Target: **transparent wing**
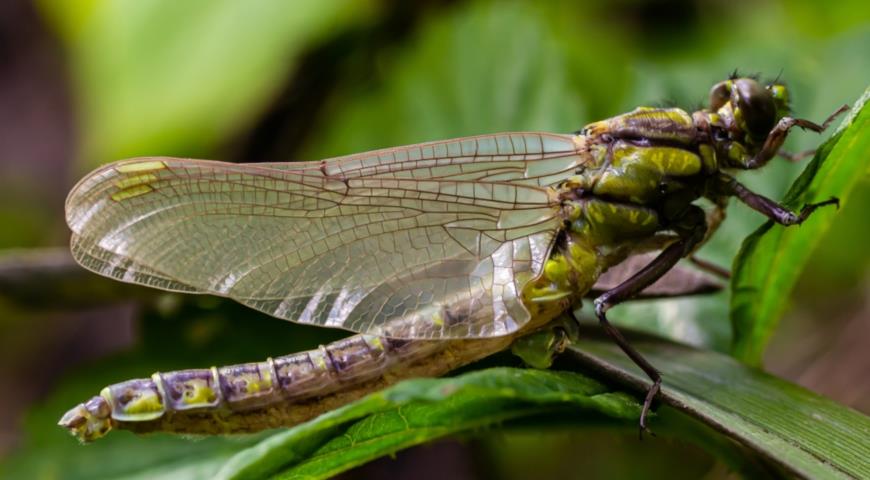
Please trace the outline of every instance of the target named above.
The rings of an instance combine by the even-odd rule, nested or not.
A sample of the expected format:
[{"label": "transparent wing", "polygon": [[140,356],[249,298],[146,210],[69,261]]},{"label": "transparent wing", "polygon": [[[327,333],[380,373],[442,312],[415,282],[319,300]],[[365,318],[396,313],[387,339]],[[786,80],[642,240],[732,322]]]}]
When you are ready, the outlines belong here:
[{"label": "transparent wing", "polygon": [[558,224],[558,203],[547,186],[570,176],[583,160],[573,137],[538,133],[512,133],[474,137],[388,149],[317,162],[269,164],[239,164],[161,157],[133,159],[104,166],[87,176],[73,189],[67,201],[67,222],[73,231],[72,254],[86,268],[120,280],[170,290],[226,296],[277,317],[295,321],[405,338],[466,338],[508,334],[529,320],[519,295],[523,284],[539,272]]}]

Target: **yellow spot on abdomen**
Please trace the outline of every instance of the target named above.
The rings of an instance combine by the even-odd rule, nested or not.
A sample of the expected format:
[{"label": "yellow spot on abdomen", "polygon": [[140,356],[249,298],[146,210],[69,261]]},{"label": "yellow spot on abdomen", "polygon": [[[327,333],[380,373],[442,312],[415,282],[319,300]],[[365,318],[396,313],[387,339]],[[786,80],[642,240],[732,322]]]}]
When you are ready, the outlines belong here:
[{"label": "yellow spot on abdomen", "polygon": [[214,390],[205,383],[207,382],[199,380],[201,381],[189,382],[190,390],[186,391],[183,400],[185,404],[190,405],[210,404],[214,402],[216,398]]},{"label": "yellow spot on abdomen", "polygon": [[155,392],[149,391],[142,391],[144,392],[139,392],[138,397],[130,401],[124,405],[124,412],[132,415],[158,412],[163,412],[163,405],[161,400]]}]

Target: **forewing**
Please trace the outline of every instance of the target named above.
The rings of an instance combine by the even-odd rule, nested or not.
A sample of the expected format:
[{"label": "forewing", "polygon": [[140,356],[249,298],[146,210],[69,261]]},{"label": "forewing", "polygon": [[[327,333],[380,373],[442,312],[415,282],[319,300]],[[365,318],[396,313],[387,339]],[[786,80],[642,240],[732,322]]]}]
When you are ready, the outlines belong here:
[{"label": "forewing", "polygon": [[72,250],[76,259],[87,268],[117,279],[164,289],[226,296],[283,319],[378,334],[388,333],[399,338],[483,337],[510,333],[529,320],[519,296],[522,284],[541,270],[553,232],[559,227],[558,204],[545,187],[571,175],[581,161],[572,137],[546,134],[517,133],[475,137],[383,150],[318,162],[244,165],[162,157],[134,159],[104,166],[81,181],[67,199],[67,221],[73,231]]}]

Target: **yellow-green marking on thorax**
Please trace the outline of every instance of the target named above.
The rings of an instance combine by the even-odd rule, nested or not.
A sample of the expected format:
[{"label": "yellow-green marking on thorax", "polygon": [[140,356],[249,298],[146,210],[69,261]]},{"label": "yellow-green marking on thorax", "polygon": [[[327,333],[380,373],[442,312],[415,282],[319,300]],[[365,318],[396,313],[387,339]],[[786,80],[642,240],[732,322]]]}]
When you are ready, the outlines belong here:
[{"label": "yellow-green marking on thorax", "polygon": [[666,146],[636,146],[626,142],[618,142],[611,148],[611,163],[601,174],[594,184],[593,191],[594,195],[623,199],[639,204],[649,203],[662,195],[661,184],[669,178],[696,175],[705,168],[702,159],[696,154],[685,149]]},{"label": "yellow-green marking on thorax", "polygon": [[593,137],[618,133],[636,138],[643,138],[653,140],[664,140],[686,144],[691,142],[694,124],[690,115],[683,110],[675,108],[638,107],[631,112],[587,125],[583,131]]}]

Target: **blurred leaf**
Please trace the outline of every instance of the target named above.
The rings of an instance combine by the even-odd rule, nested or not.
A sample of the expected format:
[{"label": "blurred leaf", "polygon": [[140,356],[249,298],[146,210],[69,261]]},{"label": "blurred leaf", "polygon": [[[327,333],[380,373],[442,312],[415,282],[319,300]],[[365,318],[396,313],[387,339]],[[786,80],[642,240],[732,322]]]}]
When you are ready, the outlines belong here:
[{"label": "blurred leaf", "polygon": [[844,0],[832,3],[820,9],[818,3],[811,0],[791,0],[782,4],[790,20],[806,32],[813,35],[819,35],[824,33],[841,31],[851,27],[867,25],[870,20],[870,10],[864,0]]},{"label": "blurred leaf", "polygon": [[601,383],[572,372],[492,368],[462,375],[454,378],[409,380],[321,416],[316,419],[270,438],[236,455],[221,472],[220,478],[260,478],[271,475],[280,470],[279,478],[329,478],[343,471],[395,451],[448,435],[494,425],[507,420],[549,412],[563,411],[567,407],[587,409],[619,419],[637,420],[641,406],[628,395],[612,391]]},{"label": "blurred leaf", "polygon": [[[24,195],[21,191],[21,179],[9,179],[3,178],[0,182],[0,223],[4,228],[0,229],[0,249],[46,244],[47,231],[53,220],[47,212],[45,206],[36,204],[31,196]],[[23,188],[33,188],[33,185],[27,185]]]},{"label": "blurred leaf", "polygon": [[[608,479],[647,479],[696,480],[700,478],[770,478],[770,468],[764,461],[728,438],[717,433],[710,427],[671,408],[661,408],[657,411],[656,438],[645,436],[643,441],[638,440],[637,425],[584,417],[578,420],[574,411],[508,423],[495,434],[465,442],[471,447],[475,459],[485,465],[488,478],[508,480],[550,479],[569,480]],[[408,458],[398,454],[399,461]]]},{"label": "blurred leaf", "polygon": [[184,438],[160,438],[160,442],[152,442],[143,448],[143,439],[131,436],[94,449],[80,445],[71,438],[66,438],[68,445],[64,446],[59,445],[43,450],[41,454],[35,452],[28,458],[19,458],[18,462],[2,465],[0,473],[4,478],[79,479],[191,479],[212,479],[222,466],[236,451],[253,443],[257,437],[231,439],[215,437],[194,441]]},{"label": "blurred leaf", "polygon": [[816,301],[817,297],[834,300],[844,292],[853,289],[860,289],[870,270],[870,250],[864,249],[854,252],[854,243],[856,238],[870,238],[870,222],[867,222],[867,209],[870,205],[870,172],[864,176],[859,178],[850,195],[848,203],[842,205],[831,226],[815,250],[801,276],[801,280],[791,296],[804,307],[812,305],[823,306]]},{"label": "blurred leaf", "polygon": [[[566,10],[546,3],[534,4],[519,2],[471,2],[457,5],[443,14],[430,16],[411,40],[394,52],[385,52],[378,65],[382,83],[362,92],[353,81],[322,115],[321,133],[311,139],[302,158],[314,159],[390,146],[498,131],[541,130],[559,132],[575,131],[588,121],[587,105],[594,104],[598,110],[607,104],[610,110],[623,94],[626,82],[624,44],[617,38],[610,38],[595,49],[586,48],[606,35],[601,24],[581,15],[565,16]],[[590,77],[590,65],[595,65],[596,74]]]},{"label": "blurred leaf", "polygon": [[[632,340],[632,345],[662,372],[663,382],[660,399],[669,407],[678,410],[707,424],[769,460],[791,476],[802,478],[870,478],[870,442],[866,441],[870,427],[870,418],[793,384],[741,364],[728,356],[714,352],[698,350],[657,340]],[[647,377],[611,342],[582,340],[569,348],[568,353],[588,368],[594,368],[608,378],[645,390],[649,383]],[[651,428],[656,431],[657,417],[651,420]]]},{"label": "blurred leaf", "polygon": [[107,0],[73,4],[51,0],[44,0],[39,4],[67,42],[82,118],[82,160],[89,166],[124,157],[148,154],[183,156],[193,154],[202,155],[249,123],[262,108],[293,66],[300,53],[313,41],[336,29],[371,18],[377,4],[373,1],[327,0],[295,1],[288,10],[288,2],[278,0],[236,1],[192,0],[180,2],[169,0]]},{"label": "blurred leaf", "polygon": [[[828,208],[817,212],[800,226],[784,227],[768,221],[746,239],[734,263],[734,274],[732,280],[731,317],[734,330],[733,354],[751,365],[760,365],[764,349],[787,306],[789,295],[804,265],[833,220],[834,209]],[[848,117],[834,135],[820,147],[815,157],[787,194],[782,204],[794,210],[799,210],[803,204],[825,200],[835,195],[845,204],[851,190],[860,177],[867,175],[867,153],[870,149],[870,131],[868,127],[870,109],[864,108],[870,94],[869,88],[855,105]]]}]

